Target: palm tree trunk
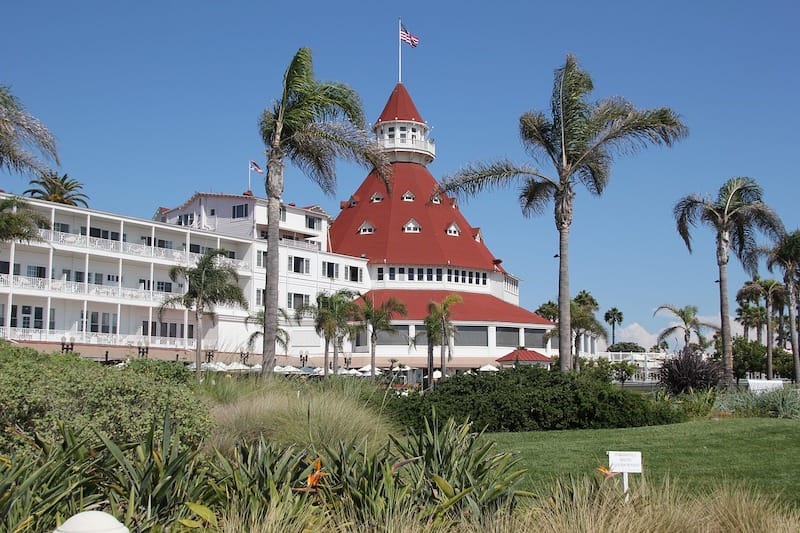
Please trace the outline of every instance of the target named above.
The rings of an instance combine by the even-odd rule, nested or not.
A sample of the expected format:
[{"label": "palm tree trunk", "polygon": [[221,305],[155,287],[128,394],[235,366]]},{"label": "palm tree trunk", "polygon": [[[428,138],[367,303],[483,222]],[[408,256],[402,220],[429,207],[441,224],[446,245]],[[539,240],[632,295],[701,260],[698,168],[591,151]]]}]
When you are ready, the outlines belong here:
[{"label": "palm tree trunk", "polygon": [[267,169],[266,185],[267,199],[267,251],[264,307],[262,376],[272,376],[274,369],[276,349],[276,325],[278,321],[279,276],[279,235],[280,213],[280,200],[283,190],[283,174],[284,166],[282,154],[276,148],[270,148]]},{"label": "palm tree trunk", "polygon": [[195,355],[196,377],[198,384],[202,378],[202,372],[201,368],[202,362],[201,358],[202,348],[201,344],[202,342],[202,314],[196,312],[195,315],[196,328],[195,335]]},{"label": "palm tree trunk", "polygon": [[433,378],[434,364],[434,347],[433,340],[431,336],[432,332],[428,330],[428,338],[427,347],[428,351],[427,356],[427,380],[424,384],[426,390],[432,389]]},{"label": "palm tree trunk", "polygon": [[774,337],[772,329],[772,308],[770,300],[771,296],[768,292],[767,296],[766,307],[767,314],[766,319],[766,371],[767,379],[769,380],[773,379],[773,337]]},{"label": "palm tree trunk", "polygon": [[339,342],[340,342],[338,338],[334,338],[333,351],[333,362],[332,371],[334,376],[338,375],[339,353]]},{"label": "palm tree trunk", "polygon": [[442,323],[441,325],[442,329],[440,350],[441,368],[442,375],[441,380],[444,381],[447,375],[447,358],[446,349],[448,341],[447,333],[446,328],[446,318],[444,315],[444,308],[441,319]]},{"label": "palm tree trunk", "polygon": [[732,342],[730,330],[730,321],[728,295],[727,262],[719,262],[720,307],[721,321],[721,333],[722,339],[724,374],[724,385],[729,388],[734,382],[733,366]]},{"label": "palm tree trunk", "polygon": [[571,327],[570,304],[568,248],[570,227],[568,225],[559,229],[559,274],[558,297],[559,366],[561,371],[569,371],[572,367],[571,353],[572,349],[571,342]]},{"label": "palm tree trunk", "polygon": [[794,383],[800,383],[800,350],[798,347],[798,335],[796,317],[796,287],[793,278],[794,272],[785,278],[785,284],[787,288],[788,296],[788,305],[790,322],[789,327],[793,357],[794,369]]},{"label": "palm tree trunk", "polygon": [[323,376],[327,378],[329,366],[329,356],[330,342],[328,338],[325,338],[324,345],[324,361]]},{"label": "palm tree trunk", "polygon": [[371,378],[374,380],[376,375],[375,371],[376,361],[376,356],[377,334],[373,331],[370,332],[371,345],[370,366],[371,366],[370,373]]}]

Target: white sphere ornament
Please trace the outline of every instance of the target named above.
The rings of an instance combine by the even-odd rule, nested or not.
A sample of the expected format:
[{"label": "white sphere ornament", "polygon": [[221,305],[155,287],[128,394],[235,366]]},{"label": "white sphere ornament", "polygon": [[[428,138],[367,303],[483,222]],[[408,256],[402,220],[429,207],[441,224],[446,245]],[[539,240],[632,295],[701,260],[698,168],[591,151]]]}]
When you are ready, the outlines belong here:
[{"label": "white sphere ornament", "polygon": [[107,513],[99,511],[85,511],[72,516],[52,533],[129,533],[129,529],[121,523],[113,516]]}]

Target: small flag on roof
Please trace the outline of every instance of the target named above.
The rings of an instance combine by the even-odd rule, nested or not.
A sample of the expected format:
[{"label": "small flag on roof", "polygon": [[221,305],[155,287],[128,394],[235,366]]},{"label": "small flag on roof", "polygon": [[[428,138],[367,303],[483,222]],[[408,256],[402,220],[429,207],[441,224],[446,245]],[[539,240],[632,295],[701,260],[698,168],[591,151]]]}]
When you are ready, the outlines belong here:
[{"label": "small flag on roof", "polygon": [[263,171],[259,165],[254,161],[251,160],[249,163],[250,165],[250,170],[258,173],[262,173]]},{"label": "small flag on roof", "polygon": [[400,29],[400,40],[408,44],[413,47],[417,47],[420,41],[418,37],[408,31],[405,26],[401,24]]}]

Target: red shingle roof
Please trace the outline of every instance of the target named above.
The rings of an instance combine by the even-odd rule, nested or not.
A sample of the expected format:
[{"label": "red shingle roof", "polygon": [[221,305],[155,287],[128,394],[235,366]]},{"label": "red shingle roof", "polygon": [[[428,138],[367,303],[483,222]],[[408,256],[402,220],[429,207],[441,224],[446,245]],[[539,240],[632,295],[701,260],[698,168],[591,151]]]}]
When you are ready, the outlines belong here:
[{"label": "red shingle roof", "polygon": [[409,94],[402,83],[398,83],[392,92],[377,122],[381,122],[399,120],[411,121],[424,123],[423,119],[412,100]]},{"label": "red shingle roof", "polygon": [[554,363],[553,359],[533,350],[525,349],[517,349],[496,360],[497,362],[512,363],[519,361],[520,362],[531,362]]},{"label": "red shingle roof", "polygon": [[428,304],[432,301],[441,302],[448,294],[458,294],[464,301],[451,305],[452,321],[461,322],[500,322],[518,324],[527,324],[539,326],[552,326],[553,323],[536,314],[516,305],[504,301],[496,297],[486,294],[441,290],[420,290],[380,289],[367,292],[365,298],[374,299],[374,304],[378,306],[392,296],[406,305],[407,313],[406,317],[396,317],[396,320],[423,320],[428,314]]},{"label": "red shingle roof", "polygon": [[[393,165],[392,195],[388,194],[384,185],[373,172],[367,177],[352,197],[361,199],[356,202],[342,203],[342,210],[330,227],[330,244],[332,252],[359,257],[363,255],[372,263],[449,266],[503,271],[502,267],[483,242],[475,239],[476,233],[450,198],[443,196],[440,203],[433,203],[430,199],[438,183],[423,164],[396,161]],[[404,232],[403,228],[412,219],[420,225],[420,232]],[[374,233],[359,233],[359,227],[367,220],[375,227]],[[460,230],[460,235],[448,235],[447,230],[454,222]],[[414,201],[406,201],[401,197],[408,191],[414,194]],[[371,200],[377,191],[383,198],[379,203]]]}]

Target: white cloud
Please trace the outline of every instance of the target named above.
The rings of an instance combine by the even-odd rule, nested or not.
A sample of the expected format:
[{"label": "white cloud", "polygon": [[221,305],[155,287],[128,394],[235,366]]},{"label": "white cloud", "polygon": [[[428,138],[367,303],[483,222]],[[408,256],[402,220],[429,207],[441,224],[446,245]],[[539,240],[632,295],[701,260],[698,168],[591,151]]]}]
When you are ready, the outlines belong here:
[{"label": "white cloud", "polygon": [[617,329],[616,336],[616,342],[634,342],[647,349],[656,344],[657,333],[651,333],[638,323],[633,323]]}]

